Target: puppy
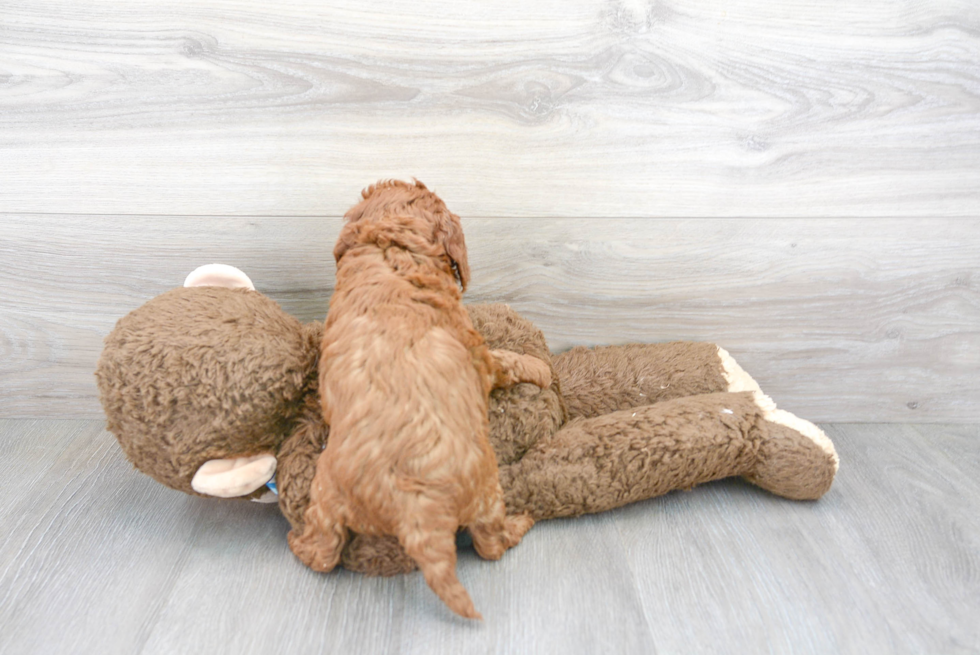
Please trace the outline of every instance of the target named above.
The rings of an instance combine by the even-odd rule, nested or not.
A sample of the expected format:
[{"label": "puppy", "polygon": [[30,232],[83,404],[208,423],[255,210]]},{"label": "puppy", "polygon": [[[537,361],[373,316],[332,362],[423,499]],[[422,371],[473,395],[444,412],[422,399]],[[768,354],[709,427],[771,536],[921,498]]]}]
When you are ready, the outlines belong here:
[{"label": "puppy", "polygon": [[506,516],[495,456],[488,439],[488,395],[492,388],[526,381],[545,387],[551,384],[550,368],[540,359],[507,351],[489,351],[461,304],[461,294],[471,278],[460,220],[424,184],[387,181],[367,188],[361,202],[349,211],[334,252],[337,265],[336,284],[324,330],[319,371],[319,387],[323,416],[331,428],[328,443],[318,460],[302,534],[291,532],[288,541],[293,552],[312,569],[326,572],[337,566],[350,528],[361,534],[394,535],[420,568],[429,586],[453,611],[467,618],[481,618],[456,575],[455,535],[460,525],[468,528],[479,556],[498,560],[505,550],[517,544],[534,522],[528,515]]}]

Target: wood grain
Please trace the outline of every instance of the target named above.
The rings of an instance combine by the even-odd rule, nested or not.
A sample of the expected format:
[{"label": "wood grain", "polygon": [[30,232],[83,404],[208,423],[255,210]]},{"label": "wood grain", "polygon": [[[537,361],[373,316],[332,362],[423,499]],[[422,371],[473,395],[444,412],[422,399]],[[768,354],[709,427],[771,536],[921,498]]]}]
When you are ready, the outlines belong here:
[{"label": "wood grain", "polygon": [[[816,421],[974,421],[980,413],[980,221],[961,219],[882,219],[806,221],[785,219],[702,220],[464,219],[474,278],[467,302],[507,302],[543,329],[554,351],[577,345],[688,340],[717,342],[728,349],[782,407]],[[262,290],[303,321],[323,318],[333,282],[332,249],[340,219],[38,216],[0,217],[0,417],[100,417],[92,374],[104,337],[118,318],[180,282],[198,265],[215,261],[239,265]]]},{"label": "wood grain", "polygon": [[[747,484],[730,483],[630,506],[614,516],[628,550],[648,619],[657,618],[655,641],[666,652],[725,653],[734,642],[740,650],[782,653],[943,652],[968,653],[980,648],[980,633],[975,618],[980,607],[980,528],[977,524],[977,490],[969,470],[943,460],[947,442],[944,427],[893,425],[828,426],[841,458],[841,469],[831,491],[817,503],[794,503],[762,494]],[[728,639],[704,639],[704,633]],[[656,522],[645,521],[650,514],[658,516]],[[968,426],[975,439],[977,426]],[[693,641],[702,647],[686,648]],[[684,550],[689,557],[675,557]]]},{"label": "wood grain", "polygon": [[974,1],[944,0],[929,3],[724,1],[576,0],[482,4],[449,0],[400,0],[388,3],[233,0],[103,0],[80,12],[69,0],[13,1],[0,9],[0,212],[222,215],[339,215],[360,187],[382,176],[418,176],[444,193],[459,212],[482,217],[980,216],[980,11]]},{"label": "wood grain", "polygon": [[0,652],[255,654],[308,652],[463,653],[725,653],[733,651],[782,653],[971,653],[980,650],[980,631],[975,620],[980,608],[980,492],[975,478],[980,425],[824,425],[841,455],[841,470],[830,492],[818,502],[787,502],[737,480],[714,483],[595,516],[540,523],[499,562],[485,562],[463,548],[457,569],[487,621],[475,625],[453,616],[433,597],[419,574],[374,580],[342,571],[318,576],[299,564],[285,546],[286,523],[274,506],[194,498],[168,490],[132,469],[100,421],[0,421],[0,472],[15,483],[0,498],[0,625]]},{"label": "wood grain", "polygon": [[137,653],[145,637],[142,626],[152,624],[186,553],[192,548],[194,530],[200,519],[182,496],[150,481],[136,478],[112,436],[105,432],[100,422],[4,421],[0,427],[0,443],[18,444],[11,460],[5,459],[3,467],[15,471],[43,467],[45,472],[6,489],[0,512],[5,530],[0,545],[0,621],[4,626],[0,639],[0,652],[89,652]]}]

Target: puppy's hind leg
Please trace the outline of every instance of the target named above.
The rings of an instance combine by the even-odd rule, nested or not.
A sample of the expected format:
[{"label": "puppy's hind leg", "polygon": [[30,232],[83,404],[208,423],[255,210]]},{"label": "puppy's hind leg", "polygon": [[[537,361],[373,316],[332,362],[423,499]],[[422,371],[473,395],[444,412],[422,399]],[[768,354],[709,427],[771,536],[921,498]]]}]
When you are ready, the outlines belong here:
[{"label": "puppy's hind leg", "polygon": [[505,515],[505,507],[499,482],[494,481],[496,489],[490,494],[491,500],[486,504],[487,509],[482,516],[478,516],[474,522],[467,526],[473,540],[474,548],[483,559],[494,560],[500,559],[506,550],[518,544],[524,535],[534,524],[533,518],[528,514],[510,515]]},{"label": "puppy's hind leg", "polygon": [[418,564],[428,585],[451,610],[462,617],[482,620],[482,615],[477,612],[468,593],[458,579],[456,573],[456,560],[455,531],[454,526],[434,525],[426,525],[422,522],[409,519],[410,526],[399,536],[399,540],[406,553]]},{"label": "puppy's hind leg", "polygon": [[[294,529],[288,533],[287,538],[291,550],[302,562],[312,569],[319,572],[328,572],[337,566],[349,536],[348,531],[341,521],[330,513],[330,509],[337,506],[325,501],[322,494],[315,494],[304,515],[304,526],[301,533]],[[314,479],[314,489],[318,481]]]},{"label": "puppy's hind leg", "polygon": [[550,387],[552,379],[550,367],[542,360],[533,356],[500,349],[489,351],[490,356],[496,361],[497,369],[493,384],[494,388],[506,388],[521,382],[528,382],[543,388]]}]

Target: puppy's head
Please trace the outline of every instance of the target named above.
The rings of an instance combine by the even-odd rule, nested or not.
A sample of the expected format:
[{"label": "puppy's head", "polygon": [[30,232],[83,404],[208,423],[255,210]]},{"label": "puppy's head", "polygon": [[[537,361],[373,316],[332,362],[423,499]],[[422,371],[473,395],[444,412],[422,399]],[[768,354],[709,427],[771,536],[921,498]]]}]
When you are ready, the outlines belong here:
[{"label": "puppy's head", "polygon": [[467,288],[470,277],[466,246],[459,217],[450,212],[442,200],[417,179],[412,183],[391,180],[379,182],[362,191],[362,200],[345,214],[345,224],[334,250],[335,261],[339,261],[350,248],[358,244],[377,243],[381,238],[421,254],[446,258],[463,290]]}]

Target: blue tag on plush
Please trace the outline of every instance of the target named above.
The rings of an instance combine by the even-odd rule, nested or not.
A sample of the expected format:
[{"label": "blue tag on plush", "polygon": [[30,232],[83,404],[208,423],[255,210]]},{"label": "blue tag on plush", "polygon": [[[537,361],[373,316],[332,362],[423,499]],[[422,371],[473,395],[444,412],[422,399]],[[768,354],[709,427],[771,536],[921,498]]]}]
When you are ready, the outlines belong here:
[{"label": "blue tag on plush", "polygon": [[275,494],[278,495],[278,491],[275,479],[274,477],[264,485]]}]

